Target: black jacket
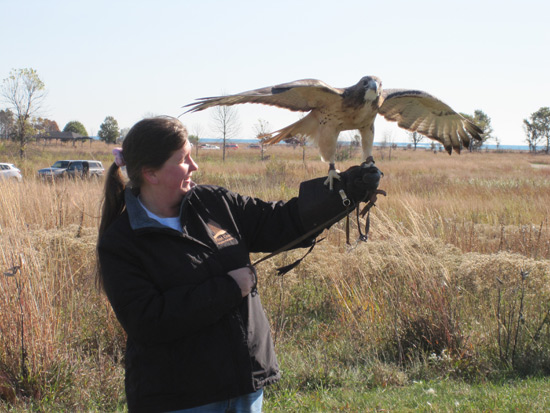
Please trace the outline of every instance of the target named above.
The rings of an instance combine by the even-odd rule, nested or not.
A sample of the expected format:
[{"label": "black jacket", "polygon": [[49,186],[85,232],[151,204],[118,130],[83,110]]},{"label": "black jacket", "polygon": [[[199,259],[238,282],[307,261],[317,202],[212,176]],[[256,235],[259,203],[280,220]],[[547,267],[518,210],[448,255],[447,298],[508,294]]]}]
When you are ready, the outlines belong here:
[{"label": "black jacket", "polygon": [[[119,321],[128,335],[126,353],[126,395],[130,411],[158,412],[188,408],[247,394],[279,379],[280,375],[267,320],[258,295],[249,295],[243,299],[238,285],[226,272],[250,264],[249,252],[273,252],[344,209],[337,194],[329,192],[322,184],[322,179],[303,184],[300,196],[287,202],[270,203],[233,193],[221,187],[209,186],[196,186],[186,194],[181,207],[182,232],[175,231],[149,218],[130,189],[126,190],[126,210],[107,230],[97,246],[105,291]],[[302,242],[301,247],[312,244],[312,238]]]}]

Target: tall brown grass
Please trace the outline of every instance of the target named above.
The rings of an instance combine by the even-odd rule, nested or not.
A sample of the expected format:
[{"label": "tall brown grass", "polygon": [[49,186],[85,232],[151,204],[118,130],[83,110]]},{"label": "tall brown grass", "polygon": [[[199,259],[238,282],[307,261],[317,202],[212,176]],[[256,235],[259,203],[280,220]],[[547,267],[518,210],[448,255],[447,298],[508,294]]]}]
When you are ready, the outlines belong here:
[{"label": "tall brown grass", "polygon": [[[298,258],[303,251],[287,252],[259,265],[260,289],[288,379],[281,386],[299,386],[304,383],[344,380],[360,365],[371,367],[363,374],[366,385],[400,384],[419,375],[440,374],[479,378],[496,371],[550,372],[550,305],[550,233],[548,229],[550,161],[547,157],[516,153],[464,153],[460,156],[424,151],[393,150],[391,157],[379,150],[377,165],[385,173],[380,186],[388,192],[372,211],[370,241],[346,246],[344,223],[338,223],[297,269],[280,279],[273,270]],[[0,149],[0,160],[15,162],[25,173],[24,183],[0,182],[0,273],[0,301],[0,406],[24,409],[114,410],[124,405],[122,360],[125,338],[106,300],[94,287],[95,243],[103,182],[74,180],[45,183],[36,179],[36,170],[60,159],[100,159],[107,167],[111,161],[109,146],[96,142],[73,147],[62,145],[32,145],[25,160],[16,159],[16,149],[5,143]],[[286,199],[296,195],[301,181],[326,174],[327,165],[319,161],[315,148],[307,149],[304,163],[301,150],[278,146],[268,150],[269,159],[261,162],[259,151],[244,149],[228,152],[224,163],[218,151],[198,151],[199,169],[195,176],[196,182],[222,185],[237,192],[270,200]],[[358,153],[338,166],[343,169],[358,162]]]}]

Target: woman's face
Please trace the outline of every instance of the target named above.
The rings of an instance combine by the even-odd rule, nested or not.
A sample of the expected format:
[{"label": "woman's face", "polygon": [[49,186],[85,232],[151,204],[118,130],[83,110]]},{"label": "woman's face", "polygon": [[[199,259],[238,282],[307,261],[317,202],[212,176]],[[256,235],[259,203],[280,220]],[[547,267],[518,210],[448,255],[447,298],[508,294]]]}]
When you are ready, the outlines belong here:
[{"label": "woman's face", "polygon": [[161,168],[155,171],[160,187],[167,195],[181,198],[190,190],[192,181],[191,178],[194,171],[198,170],[198,166],[191,156],[191,146],[188,140],[181,149],[175,151],[169,159],[165,161]]}]

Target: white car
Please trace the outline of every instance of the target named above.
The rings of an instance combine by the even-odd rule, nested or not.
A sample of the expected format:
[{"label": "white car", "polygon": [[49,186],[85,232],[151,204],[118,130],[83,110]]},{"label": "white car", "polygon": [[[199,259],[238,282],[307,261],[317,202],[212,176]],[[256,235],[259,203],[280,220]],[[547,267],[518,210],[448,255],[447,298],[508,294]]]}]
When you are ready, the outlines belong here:
[{"label": "white car", "polygon": [[3,179],[7,179],[16,180],[20,182],[22,181],[22,176],[21,172],[14,164],[8,163],[0,163],[0,180]]}]

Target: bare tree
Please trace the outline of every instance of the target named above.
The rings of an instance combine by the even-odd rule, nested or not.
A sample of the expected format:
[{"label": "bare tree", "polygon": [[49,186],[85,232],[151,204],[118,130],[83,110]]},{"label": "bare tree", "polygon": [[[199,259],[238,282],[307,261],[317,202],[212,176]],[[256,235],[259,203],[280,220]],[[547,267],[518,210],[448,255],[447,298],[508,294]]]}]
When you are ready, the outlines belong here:
[{"label": "bare tree", "polygon": [[237,109],[233,106],[214,106],[212,113],[212,127],[218,136],[221,136],[223,140],[223,161],[225,161],[226,149],[226,140],[230,139],[238,133],[240,129],[240,124]]},{"label": "bare tree", "polygon": [[496,146],[496,150],[497,152],[501,150],[500,149],[501,141],[499,137],[495,136],[493,138]]},{"label": "bare tree", "polygon": [[32,128],[30,123],[31,117],[40,110],[46,95],[45,86],[34,69],[29,68],[12,70],[7,78],[3,80],[1,92],[3,99],[9,104],[15,115],[16,127],[16,138],[20,145],[20,157],[24,158],[26,145],[30,135],[32,134]]},{"label": "bare tree", "polygon": [[197,123],[196,123],[191,126],[191,128],[190,133],[193,135],[198,137],[199,139],[204,136],[204,128],[203,124]]},{"label": "bare tree", "polygon": [[349,130],[345,132],[344,131],[343,135],[349,142],[349,144],[347,148],[348,149],[348,153],[347,154],[343,159],[351,159],[353,156],[356,149],[360,147],[362,138],[360,134],[359,130]]},{"label": "bare tree", "polygon": [[414,150],[416,150],[417,146],[417,144],[424,140],[425,136],[422,135],[415,131],[413,132],[408,132],[410,141],[413,143]]},{"label": "bare tree", "polygon": [[383,133],[383,140],[379,143],[378,147],[380,151],[381,155],[381,159],[384,159],[385,154],[385,150],[388,146],[389,148],[389,160],[391,160],[391,155],[392,149],[394,145],[393,140],[394,140],[393,133],[389,130],[385,130]]},{"label": "bare tree", "polygon": [[256,138],[260,140],[261,158],[259,159],[263,160],[265,159],[264,154],[265,145],[264,144],[262,140],[263,136],[270,133],[271,129],[270,125],[268,121],[262,119],[258,119],[258,122],[253,126],[254,130],[256,137]]},{"label": "bare tree", "polygon": [[[292,138],[292,142],[290,142],[294,145],[299,145],[302,149],[302,160],[304,168],[306,167],[306,151],[308,139],[308,136],[299,134],[293,137]],[[299,114],[299,119],[303,119],[307,114],[302,112],[300,113]],[[289,140],[285,142],[289,143]]]},{"label": "bare tree", "polygon": [[204,134],[204,128],[202,124],[198,123],[192,125],[190,132],[189,138],[191,142],[195,147],[195,156],[198,157],[199,146],[199,142],[201,138]]}]

